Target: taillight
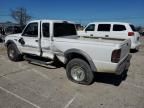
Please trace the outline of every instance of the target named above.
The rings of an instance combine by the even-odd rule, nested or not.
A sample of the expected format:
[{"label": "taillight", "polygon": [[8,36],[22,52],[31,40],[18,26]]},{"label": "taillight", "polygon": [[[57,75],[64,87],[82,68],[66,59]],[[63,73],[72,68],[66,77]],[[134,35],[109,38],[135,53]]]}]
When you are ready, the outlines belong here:
[{"label": "taillight", "polygon": [[120,60],[121,53],[121,49],[117,49],[119,50],[115,50],[112,52],[111,61],[114,63],[118,63]]},{"label": "taillight", "polygon": [[134,36],[134,32],[128,32],[128,36]]}]

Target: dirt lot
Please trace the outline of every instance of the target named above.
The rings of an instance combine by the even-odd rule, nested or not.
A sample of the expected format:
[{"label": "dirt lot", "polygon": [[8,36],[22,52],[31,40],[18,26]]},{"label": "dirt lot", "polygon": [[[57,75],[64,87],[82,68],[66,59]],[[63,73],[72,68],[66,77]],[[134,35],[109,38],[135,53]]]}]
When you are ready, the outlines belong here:
[{"label": "dirt lot", "polygon": [[11,62],[7,57],[6,51],[2,44],[0,44],[0,108],[144,108],[144,38],[140,40],[142,40],[142,45],[139,52],[132,53],[132,58],[130,68],[127,73],[126,77],[121,79],[116,77],[112,75],[102,74],[96,74],[95,81],[92,85],[88,86],[81,85],[70,82],[67,78],[63,67],[57,67],[49,65],[47,67],[31,64],[26,61],[18,62]]}]

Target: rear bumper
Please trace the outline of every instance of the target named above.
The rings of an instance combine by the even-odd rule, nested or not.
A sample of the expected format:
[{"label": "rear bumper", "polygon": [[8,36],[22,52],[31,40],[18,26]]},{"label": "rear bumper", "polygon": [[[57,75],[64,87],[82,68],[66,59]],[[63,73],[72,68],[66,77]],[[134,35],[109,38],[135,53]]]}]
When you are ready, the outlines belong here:
[{"label": "rear bumper", "polygon": [[128,69],[130,65],[130,61],[132,56],[129,54],[127,58],[117,66],[116,73],[116,75],[119,75],[123,73],[125,71],[123,70],[128,70]]},{"label": "rear bumper", "polygon": [[134,49],[139,50],[140,44],[141,46],[140,42],[136,43],[131,44],[131,49]]}]

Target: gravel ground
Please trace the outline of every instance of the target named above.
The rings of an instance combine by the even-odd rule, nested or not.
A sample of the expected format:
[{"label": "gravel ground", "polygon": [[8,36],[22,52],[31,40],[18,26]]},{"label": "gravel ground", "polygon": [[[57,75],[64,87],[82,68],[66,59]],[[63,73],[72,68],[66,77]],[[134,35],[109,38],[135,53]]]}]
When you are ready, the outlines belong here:
[{"label": "gravel ground", "polygon": [[144,108],[144,50],[144,38],[141,38],[142,45],[141,46],[139,52],[134,52],[130,54],[132,54],[132,58],[130,67],[125,78],[119,79],[113,75],[103,74],[96,74],[95,81],[92,85],[88,86],[81,85],[73,83],[67,79],[65,71],[63,67],[56,67],[51,65],[47,66],[40,66],[29,63],[25,61],[19,62],[11,62],[7,57],[6,51],[3,45],[4,44],[0,44],[0,108]]}]

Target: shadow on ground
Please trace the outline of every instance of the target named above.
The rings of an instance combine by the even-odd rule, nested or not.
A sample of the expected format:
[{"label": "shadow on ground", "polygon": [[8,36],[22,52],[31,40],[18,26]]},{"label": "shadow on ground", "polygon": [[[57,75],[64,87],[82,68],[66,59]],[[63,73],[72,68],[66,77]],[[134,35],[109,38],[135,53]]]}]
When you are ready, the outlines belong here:
[{"label": "shadow on ground", "polygon": [[126,80],[127,76],[127,71],[125,71],[125,73],[124,71],[122,75],[119,75],[110,74],[102,73],[95,73],[94,83],[95,82],[100,83],[104,83],[113,85],[118,86],[120,85],[122,81]]},{"label": "shadow on ground", "polygon": [[130,52],[131,53],[137,53],[139,51],[135,49],[131,49]]}]

